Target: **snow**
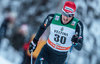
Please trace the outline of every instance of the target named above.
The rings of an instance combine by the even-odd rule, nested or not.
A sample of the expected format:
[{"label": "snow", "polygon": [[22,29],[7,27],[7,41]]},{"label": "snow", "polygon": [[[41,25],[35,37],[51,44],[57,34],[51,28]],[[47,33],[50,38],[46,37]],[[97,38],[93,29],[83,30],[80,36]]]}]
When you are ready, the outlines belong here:
[{"label": "snow", "polygon": [[[20,64],[22,61],[23,60],[21,55],[19,51],[18,53],[10,44],[9,46],[9,40],[5,38],[3,39],[2,39],[1,43],[2,41],[0,48],[0,60],[1,58],[0,63],[1,64]],[[3,61],[1,61],[1,60],[2,60]]]},{"label": "snow", "polygon": [[0,56],[0,64],[13,64],[13,63],[5,59],[4,57]]},{"label": "snow", "polygon": [[1,6],[5,8],[6,7],[9,5],[10,0],[1,0]]}]

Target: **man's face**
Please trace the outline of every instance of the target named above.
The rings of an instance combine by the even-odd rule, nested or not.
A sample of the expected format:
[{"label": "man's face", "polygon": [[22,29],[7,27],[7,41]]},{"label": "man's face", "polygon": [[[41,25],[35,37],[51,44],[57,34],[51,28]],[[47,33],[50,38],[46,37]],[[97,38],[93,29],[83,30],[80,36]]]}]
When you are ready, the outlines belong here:
[{"label": "man's face", "polygon": [[74,16],[68,17],[62,14],[62,20],[63,24],[65,24],[69,22],[73,17]]}]

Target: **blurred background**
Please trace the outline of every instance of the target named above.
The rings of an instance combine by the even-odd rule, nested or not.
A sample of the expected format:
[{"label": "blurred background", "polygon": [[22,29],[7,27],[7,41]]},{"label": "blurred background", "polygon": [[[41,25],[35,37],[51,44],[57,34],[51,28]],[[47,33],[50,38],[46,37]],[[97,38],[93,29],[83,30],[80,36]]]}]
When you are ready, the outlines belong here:
[{"label": "blurred background", "polygon": [[[24,62],[25,56],[25,50],[27,47],[27,45],[25,49],[25,43],[28,43],[30,40],[32,35],[36,33],[39,27],[44,20],[47,15],[50,14],[56,13],[60,13],[62,12],[61,10],[63,6],[65,1],[69,1],[67,0],[0,0],[0,64],[21,64],[26,61],[27,62],[31,61],[29,60],[30,61],[25,60]],[[99,30],[100,26],[100,0],[68,0],[70,1],[74,1],[77,7],[77,10],[75,16],[76,17],[82,21],[84,25],[84,43],[83,47],[81,51],[78,51],[74,49],[73,50],[70,57],[69,62],[69,64],[100,64],[100,29]],[[24,45],[24,49],[23,48]]]}]

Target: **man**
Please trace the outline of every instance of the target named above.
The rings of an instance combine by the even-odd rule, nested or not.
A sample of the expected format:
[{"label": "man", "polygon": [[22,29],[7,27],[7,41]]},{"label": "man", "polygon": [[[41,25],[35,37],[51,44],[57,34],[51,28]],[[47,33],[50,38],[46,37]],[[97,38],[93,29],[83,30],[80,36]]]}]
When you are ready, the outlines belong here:
[{"label": "man", "polygon": [[64,64],[65,61],[67,57],[68,50],[70,50],[71,46],[74,45],[74,46],[77,50],[81,50],[83,43],[83,26],[81,22],[82,21],[80,21],[76,18],[74,17],[76,9],[76,7],[75,3],[70,1],[66,1],[62,10],[62,14],[52,14],[48,15],[46,19],[45,19],[43,24],[41,25],[39,30],[34,39],[33,40],[32,42],[31,40],[30,46],[29,48],[30,52],[34,51],[37,45],[37,43],[40,37],[44,32],[47,28],[48,26],[48,30],[50,27],[50,34],[47,41],[46,46],[45,44],[41,51],[37,59],[36,60],[35,64],[39,64],[41,63],[40,58],[44,58],[43,64]]},{"label": "man", "polygon": [[[9,26],[14,24],[14,23],[16,19],[16,13],[12,12],[8,12],[7,18],[6,16],[5,18],[2,24],[1,23],[0,32],[0,42],[1,44],[1,39],[4,37],[8,36],[8,30],[12,28],[12,25],[10,28]],[[6,32],[7,32],[7,33],[6,34]]]}]

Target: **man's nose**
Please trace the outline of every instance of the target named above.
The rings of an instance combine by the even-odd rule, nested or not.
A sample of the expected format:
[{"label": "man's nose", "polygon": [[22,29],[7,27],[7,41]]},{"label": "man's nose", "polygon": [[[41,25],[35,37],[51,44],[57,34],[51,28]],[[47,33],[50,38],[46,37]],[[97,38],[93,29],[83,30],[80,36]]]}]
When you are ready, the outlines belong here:
[{"label": "man's nose", "polygon": [[68,19],[67,15],[65,18],[66,19]]}]

